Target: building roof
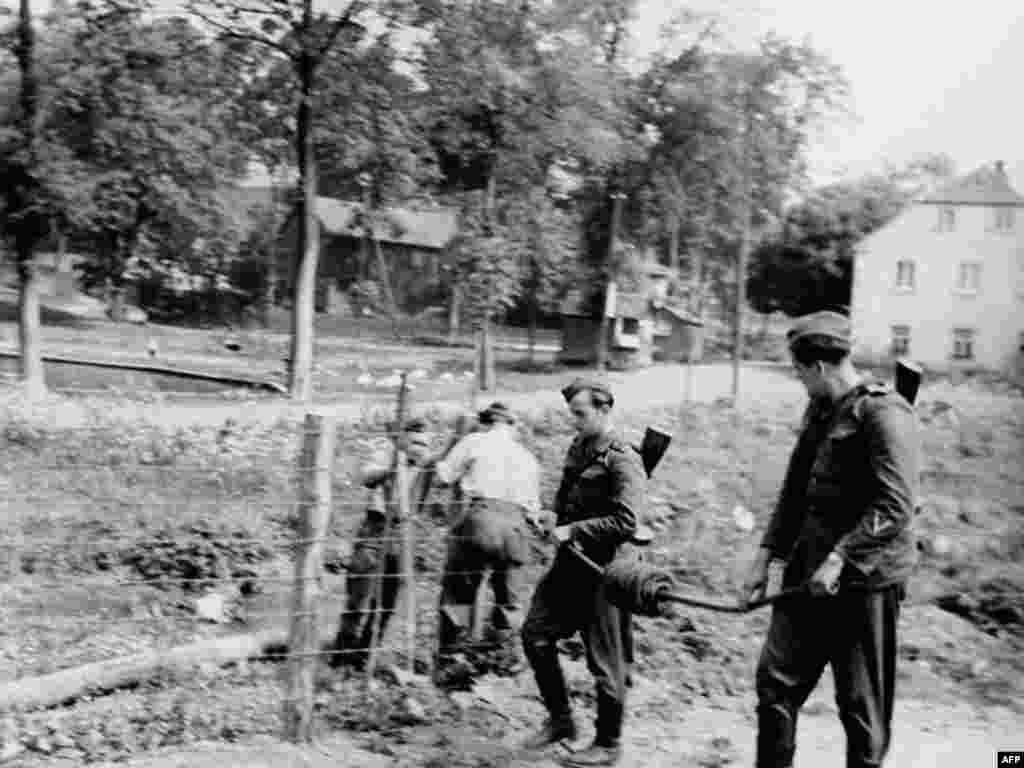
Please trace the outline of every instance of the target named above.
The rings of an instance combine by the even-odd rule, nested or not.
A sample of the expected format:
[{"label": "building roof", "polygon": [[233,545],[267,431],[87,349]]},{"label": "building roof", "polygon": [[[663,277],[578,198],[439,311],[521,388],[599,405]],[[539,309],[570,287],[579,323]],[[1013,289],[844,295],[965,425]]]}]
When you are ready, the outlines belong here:
[{"label": "building roof", "polygon": [[642,318],[646,316],[650,313],[650,301],[647,295],[642,292],[633,292],[619,291],[615,298],[614,313],[616,317],[635,318]]},{"label": "building roof", "polygon": [[[429,210],[415,210],[399,207],[384,207],[379,210],[379,220],[375,224],[375,237],[382,242],[436,249],[442,249],[452,240],[457,232],[457,213],[454,209],[444,208]],[[332,236],[363,237],[363,232],[359,223],[359,215],[363,207],[361,203],[325,197],[317,197],[317,214],[325,231]]]},{"label": "building roof", "polygon": [[922,197],[919,202],[929,204],[964,205],[999,205],[1024,206],[1024,198],[1013,189],[1005,171],[1004,164],[1000,161],[990,165],[983,166],[936,189]]},{"label": "building roof", "polygon": [[648,262],[643,265],[643,272],[648,277],[668,277],[666,278],[678,277],[678,273],[669,267],[656,262]]},{"label": "building roof", "polygon": [[[615,295],[615,317],[624,317],[641,318],[648,315],[650,310],[650,303],[648,298],[643,292],[625,292],[620,290]],[[560,314],[575,316],[591,316],[591,307],[587,293],[582,288],[572,288],[567,294],[560,306]]]},{"label": "building roof", "polygon": [[679,320],[690,325],[703,326],[703,322],[684,307],[677,305],[659,302],[654,302],[653,307],[656,310],[661,310],[669,313]]}]

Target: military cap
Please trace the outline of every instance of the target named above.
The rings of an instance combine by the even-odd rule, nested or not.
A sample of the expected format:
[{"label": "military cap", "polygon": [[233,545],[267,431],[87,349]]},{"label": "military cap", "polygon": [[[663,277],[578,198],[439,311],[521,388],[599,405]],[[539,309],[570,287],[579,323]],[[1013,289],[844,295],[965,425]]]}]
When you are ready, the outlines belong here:
[{"label": "military cap", "polygon": [[498,401],[492,403],[478,414],[479,421],[484,424],[491,424],[497,421],[502,421],[509,423],[513,423],[513,417],[511,412],[506,404]]},{"label": "military cap", "polygon": [[564,399],[568,404],[580,391],[589,390],[594,393],[597,397],[606,401],[610,406],[615,402],[611,390],[607,384],[597,379],[590,378],[578,377],[570,384],[561,390]]},{"label": "military cap", "polygon": [[813,336],[823,337],[829,340],[831,346],[849,351],[852,345],[852,330],[849,318],[842,314],[832,311],[821,311],[803,316],[797,319],[787,334],[787,342],[791,348],[801,339]]}]

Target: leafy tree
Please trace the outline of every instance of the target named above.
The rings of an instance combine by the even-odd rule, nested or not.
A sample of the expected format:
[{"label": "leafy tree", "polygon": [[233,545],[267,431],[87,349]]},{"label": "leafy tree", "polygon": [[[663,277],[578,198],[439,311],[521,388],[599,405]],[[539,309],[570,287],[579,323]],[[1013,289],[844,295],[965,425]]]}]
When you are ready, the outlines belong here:
[{"label": "leafy tree", "polygon": [[230,92],[236,67],[226,51],[208,43],[185,17],[145,22],[141,11],[110,4],[99,14],[84,8],[62,51],[68,66],[59,81],[47,117],[49,130],[71,159],[66,198],[75,200],[62,216],[90,242],[94,255],[83,276],[87,286],[110,286],[111,317],[119,319],[126,272],[142,257],[156,257],[142,246],[149,242],[174,242],[174,253],[188,255],[196,245],[209,252],[213,242],[224,246],[213,249],[222,261],[238,242],[228,203],[222,196],[225,184],[241,174],[243,156],[230,131],[235,117]]},{"label": "leafy tree", "polygon": [[280,60],[290,65],[297,92],[291,121],[294,129],[291,135],[298,172],[300,196],[297,219],[297,266],[295,271],[290,362],[290,390],[293,398],[305,400],[311,396],[314,326],[314,304],[319,253],[319,236],[315,208],[318,187],[315,146],[315,120],[324,64],[333,48],[340,42],[349,48],[364,42],[369,34],[362,20],[367,14],[369,3],[353,0],[339,12],[314,12],[312,0],[189,0],[190,11],[226,41],[233,41],[254,61],[265,61],[268,55],[272,58],[267,67]]},{"label": "leafy tree", "polygon": [[813,191],[802,201],[788,209],[781,232],[754,251],[748,284],[752,307],[761,312],[781,311],[793,317],[822,309],[849,306],[856,245],[861,239],[885,225],[899,214],[914,196],[953,173],[952,163],[945,156],[918,157],[904,166],[827,186]]}]

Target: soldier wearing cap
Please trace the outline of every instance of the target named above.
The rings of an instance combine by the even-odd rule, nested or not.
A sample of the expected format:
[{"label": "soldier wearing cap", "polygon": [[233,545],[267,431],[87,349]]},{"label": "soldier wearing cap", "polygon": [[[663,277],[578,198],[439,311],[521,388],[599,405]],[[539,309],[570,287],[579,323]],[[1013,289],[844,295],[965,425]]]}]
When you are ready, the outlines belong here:
[{"label": "soldier wearing cap", "polygon": [[757,768],[789,768],[794,758],[797,714],[828,664],[832,667],[839,715],[847,736],[847,768],[874,768],[882,764],[890,743],[894,695],[898,613],[917,554],[911,524],[918,487],[919,443],[915,414],[910,404],[886,384],[862,379],[850,360],[851,332],[849,320],[836,312],[820,312],[798,319],[787,336],[795,371],[811,398],[776,507],[743,590],[748,601],[764,595],[770,561],[786,560],[783,587],[809,585],[808,595],[775,604],[756,673],[758,703]]},{"label": "soldier wearing cap", "polygon": [[510,630],[508,613],[516,608],[515,588],[511,582],[515,570],[526,563],[527,551],[525,531],[527,518],[540,511],[540,470],[538,460],[519,442],[513,415],[504,403],[496,402],[478,414],[481,429],[458,440],[449,452],[432,463],[436,479],[443,485],[459,485],[463,499],[450,520],[449,550],[442,583],[442,608],[439,643],[441,654],[452,651],[458,627],[447,620],[444,606],[472,606],[484,574],[489,570],[495,605],[491,622],[498,631]]},{"label": "soldier wearing cap", "polygon": [[[588,667],[595,680],[597,692],[596,736],[593,745],[566,758],[566,764],[577,766],[612,765],[619,761],[626,689],[628,623],[632,618],[607,600],[599,577],[561,545],[552,565],[538,585],[521,632],[523,645],[549,716],[539,733],[524,745],[532,749],[577,737],[567,687],[558,658],[557,641],[580,632],[586,649]],[[614,402],[610,389],[600,381],[579,379],[561,391],[573,416],[577,435],[569,450],[553,510],[557,518],[555,536],[561,544],[572,542],[599,565],[606,565],[615,558],[635,556],[629,549],[645,501],[646,475],[639,454],[616,433],[609,418]]]}]

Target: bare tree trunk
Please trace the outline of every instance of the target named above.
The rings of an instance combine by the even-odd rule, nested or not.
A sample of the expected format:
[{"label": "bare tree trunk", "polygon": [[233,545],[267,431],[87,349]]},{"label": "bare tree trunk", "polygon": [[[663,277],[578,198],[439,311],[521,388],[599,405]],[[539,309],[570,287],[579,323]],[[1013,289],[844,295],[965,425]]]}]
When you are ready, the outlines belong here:
[{"label": "bare tree trunk", "polygon": [[[605,283],[605,304],[607,307],[607,294],[613,281],[612,275],[614,252],[617,239],[621,212],[621,202],[624,196],[617,193],[612,195],[613,206],[612,210],[606,268],[608,272]],[[607,368],[609,319],[607,309],[603,306],[595,353],[597,371],[603,371]]]},{"label": "bare tree trunk", "polygon": [[[491,303],[493,291],[489,284],[484,306],[481,333],[481,373],[480,386],[483,391],[492,391],[496,384],[496,378],[495,363],[491,335]],[[496,176],[493,166],[486,186],[484,203],[486,220],[489,228],[493,222],[493,214],[496,195]]]},{"label": "bare tree trunk", "polygon": [[670,221],[669,240],[669,265],[672,270],[677,272],[679,267],[679,236],[680,224],[678,216],[673,214]]},{"label": "bare tree trunk", "polygon": [[279,222],[278,217],[278,186],[272,174],[271,179],[271,237],[268,250],[265,274],[265,282],[263,286],[263,295],[261,299],[261,321],[264,328],[268,327],[270,323],[270,314],[275,303],[276,288],[278,280],[278,260],[279,256],[278,241]]},{"label": "bare tree trunk", "polygon": [[751,139],[752,117],[748,94],[748,100],[745,117],[744,141],[743,180],[741,215],[741,236],[736,263],[736,304],[734,312],[734,335],[732,396],[734,404],[738,403],[740,395],[740,374],[742,362],[744,341],[744,318],[746,303],[746,279],[751,237],[752,195]]},{"label": "bare tree trunk", "polygon": [[20,116],[24,154],[14,180],[8,180],[8,201],[12,203],[10,213],[20,215],[15,227],[15,245],[19,282],[19,339],[21,359],[21,374],[26,395],[32,400],[45,394],[45,383],[42,356],[39,288],[35,260],[35,248],[38,237],[40,214],[38,210],[38,187],[33,175],[36,158],[35,149],[38,90],[34,60],[35,41],[29,0],[20,0],[19,11],[18,38],[16,52],[21,75]]},{"label": "bare tree trunk", "polygon": [[487,312],[485,312],[482,322],[481,333],[480,370],[480,391],[492,392],[496,383],[493,347],[490,330],[491,322]]},{"label": "bare tree trunk", "polygon": [[461,288],[457,283],[453,283],[451,289],[451,293],[448,316],[448,340],[450,344],[454,344],[457,338],[460,326],[461,296]]},{"label": "bare tree trunk", "polygon": [[538,317],[537,280],[534,279],[528,299],[529,304],[528,315],[528,362],[532,369],[536,361],[536,348],[538,324]]},{"label": "bare tree trunk", "polygon": [[385,294],[387,300],[392,323],[392,329],[396,339],[400,336],[398,323],[400,315],[400,311],[397,304],[391,282],[390,269],[378,239],[374,236],[373,241],[380,278]]},{"label": "bare tree trunk", "polygon": [[699,313],[702,308],[703,300],[704,283],[703,276],[703,247],[699,246],[692,249],[691,266],[691,288],[692,304],[691,311]]},{"label": "bare tree trunk", "polygon": [[[313,149],[312,96],[314,73],[314,63],[309,51],[302,51],[298,65],[301,95],[297,113],[297,145],[299,173],[302,197],[298,222],[297,255],[298,262],[294,287],[290,365],[290,392],[293,399],[303,401],[309,399],[312,393],[312,376],[316,280],[319,255],[319,227],[315,209],[317,187],[315,157]],[[310,29],[312,25],[312,0],[303,0],[303,29]]]},{"label": "bare tree trunk", "polygon": [[21,357],[21,374],[26,395],[31,399],[42,397],[46,392],[42,353],[39,283],[31,247],[24,253],[20,251],[17,255],[18,261],[19,289],[19,338]]}]

